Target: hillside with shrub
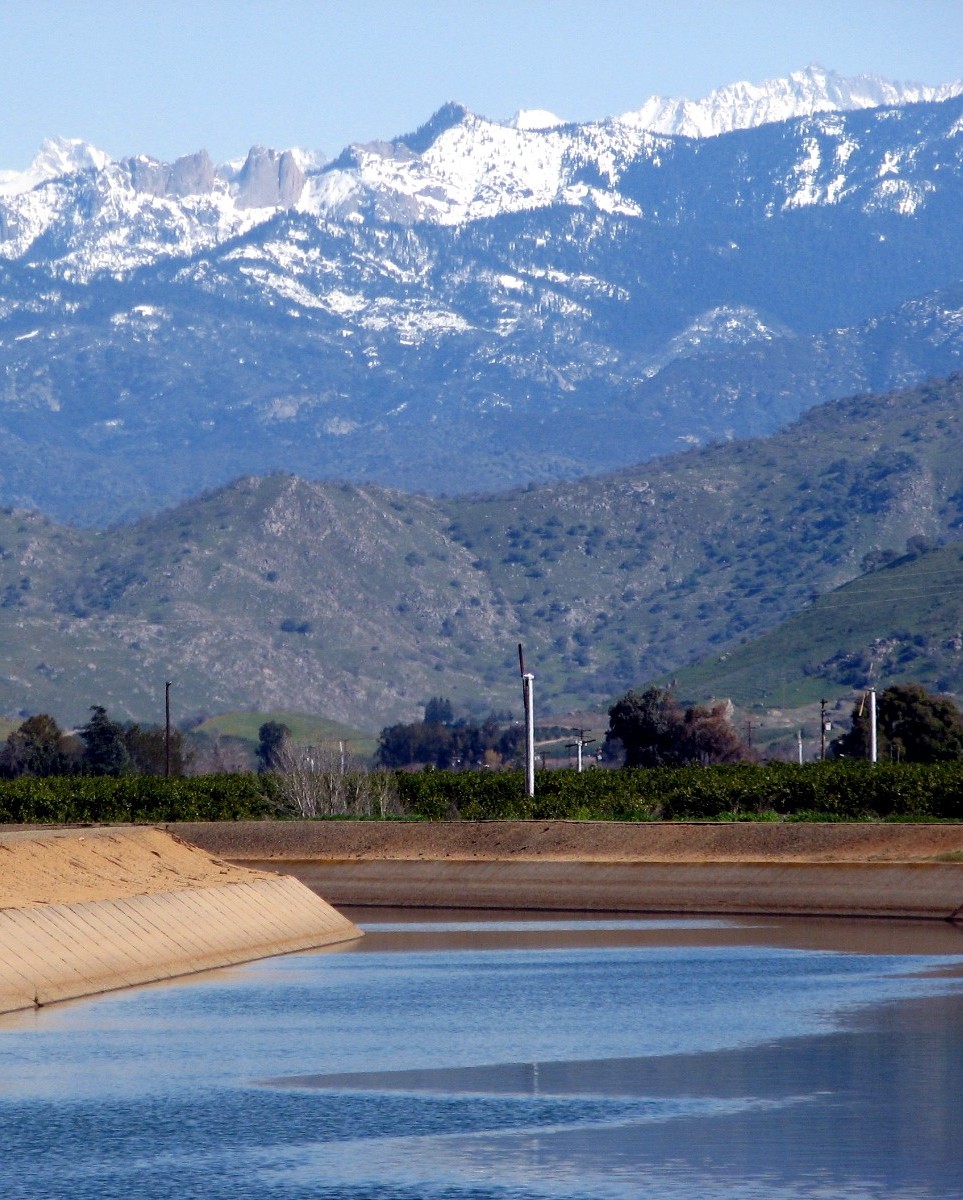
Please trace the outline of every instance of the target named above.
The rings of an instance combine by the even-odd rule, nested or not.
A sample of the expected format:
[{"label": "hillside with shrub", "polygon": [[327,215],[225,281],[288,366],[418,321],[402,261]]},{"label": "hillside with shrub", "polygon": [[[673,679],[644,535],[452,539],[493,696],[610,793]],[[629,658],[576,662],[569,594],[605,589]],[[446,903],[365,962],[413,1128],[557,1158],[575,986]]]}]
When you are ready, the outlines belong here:
[{"label": "hillside with shrub", "polygon": [[918,541],[908,554],[893,557],[857,579],[813,600],[803,611],[758,638],[725,651],[679,673],[678,686],[681,694],[729,696],[737,704],[797,707],[845,691],[858,691],[875,682],[887,684],[916,681],[942,692],[962,692],[961,657],[963,650],[963,547],[959,543],[928,549]]},{"label": "hillside with shrub", "polygon": [[[447,499],[280,476],[245,479],[155,516],[97,531],[66,527],[18,510],[0,511],[1,711],[12,717],[45,711],[69,722],[95,699],[123,718],[158,720],[165,679],[174,679],[178,719],[244,709],[310,712],[366,731],[417,718],[426,699],[442,691],[470,716],[518,706],[516,642],[524,641],[542,711],[605,707],[626,688],[677,677],[686,666],[730,655],[878,565],[935,544],[956,542],[963,531],[963,375],[883,396],[861,396],[813,409],[789,429],[766,439],[720,443],[594,479],[471,498]],[[963,653],[956,644],[958,616],[932,606],[933,628],[920,626],[922,608],[878,636],[904,631],[895,654],[914,653],[912,676],[945,689],[963,689]],[[759,677],[764,700],[806,683],[847,691],[863,667],[847,658],[867,652],[863,634],[840,620],[814,656],[786,662],[780,688]],[[895,562],[860,587],[895,578]],[[745,703],[757,700],[752,676],[745,677]]]}]

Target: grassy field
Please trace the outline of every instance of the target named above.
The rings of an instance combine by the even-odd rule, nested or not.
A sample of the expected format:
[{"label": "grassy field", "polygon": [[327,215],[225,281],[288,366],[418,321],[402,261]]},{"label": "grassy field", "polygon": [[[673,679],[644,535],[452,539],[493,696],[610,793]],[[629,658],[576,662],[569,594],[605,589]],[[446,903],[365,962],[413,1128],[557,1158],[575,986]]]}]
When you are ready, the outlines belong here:
[{"label": "grassy field", "polygon": [[286,725],[297,742],[305,744],[337,746],[343,742],[347,755],[367,761],[372,757],[377,745],[377,736],[309,714],[284,711],[266,713],[244,712],[231,712],[212,717],[196,727],[196,732],[203,735],[242,739],[253,748],[257,746],[259,728],[266,722],[273,721]]}]

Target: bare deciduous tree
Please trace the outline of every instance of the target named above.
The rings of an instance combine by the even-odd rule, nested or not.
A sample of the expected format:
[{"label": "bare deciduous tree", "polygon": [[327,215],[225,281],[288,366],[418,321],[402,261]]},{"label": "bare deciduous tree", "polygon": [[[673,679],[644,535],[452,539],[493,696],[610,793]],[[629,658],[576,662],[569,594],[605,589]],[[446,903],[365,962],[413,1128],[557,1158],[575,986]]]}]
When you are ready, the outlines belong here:
[{"label": "bare deciduous tree", "polygon": [[252,771],[252,756],[240,739],[228,737],[217,734],[203,740],[195,739],[192,746],[192,754],[189,773],[194,775],[223,773],[230,774],[242,774]]},{"label": "bare deciduous tree", "polygon": [[343,746],[303,745],[286,738],[276,753],[275,770],[283,800],[298,814],[305,817],[338,816],[375,816],[383,818],[400,810],[393,777],[386,771],[371,771],[345,753]]}]

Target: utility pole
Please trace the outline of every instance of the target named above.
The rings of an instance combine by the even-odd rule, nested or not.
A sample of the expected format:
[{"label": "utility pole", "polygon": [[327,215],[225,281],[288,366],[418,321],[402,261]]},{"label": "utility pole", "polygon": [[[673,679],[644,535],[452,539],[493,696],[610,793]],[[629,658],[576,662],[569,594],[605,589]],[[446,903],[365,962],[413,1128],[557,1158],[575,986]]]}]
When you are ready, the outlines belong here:
[{"label": "utility pole", "polygon": [[826,720],[826,711],[827,701],[821,698],[820,705],[820,757],[821,761],[825,761],[826,741],[826,733],[828,728]]},{"label": "utility pole", "polygon": [[870,748],[870,763],[877,764],[877,715],[876,692],[875,687],[870,687],[869,692]]},{"label": "utility pole", "polygon": [[582,774],[583,768],[583,747],[594,743],[596,739],[585,739],[584,735],[586,731],[580,728],[578,731],[578,736],[576,742],[569,744],[565,744],[567,749],[577,748],[577,772]]},{"label": "utility pole", "polygon": [[527,797],[534,797],[535,787],[534,721],[533,702],[533,695],[534,675],[525,671],[523,647],[519,642],[518,651],[522,686],[525,717],[526,750],[525,761],[525,788]]},{"label": "utility pole", "polygon": [[165,681],[165,778],[169,778],[171,773],[171,730],[170,697],[171,681]]},{"label": "utility pole", "polygon": [[804,761],[803,742],[803,733],[801,729],[797,733],[798,743],[798,763],[801,767]]}]

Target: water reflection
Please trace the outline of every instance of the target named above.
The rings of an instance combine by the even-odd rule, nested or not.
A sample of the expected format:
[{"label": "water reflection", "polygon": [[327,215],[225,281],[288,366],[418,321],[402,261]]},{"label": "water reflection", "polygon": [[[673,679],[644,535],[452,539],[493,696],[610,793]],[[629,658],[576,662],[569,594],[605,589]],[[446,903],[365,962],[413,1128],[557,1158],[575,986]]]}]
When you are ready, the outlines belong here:
[{"label": "water reflection", "polygon": [[32,1200],[168,1199],[365,1200],[523,1200],[547,1197],[733,1200],[962,1200],[963,1154],[958,1101],[963,1083],[963,956],[960,933],[937,923],[616,920],[443,913],[411,923],[381,911],[365,941],[332,953],[294,956],[0,1021],[0,1190]]},{"label": "water reflection", "polygon": [[366,941],[353,944],[352,948],[363,952],[391,950],[568,946],[764,946],[806,950],[824,950],[850,954],[963,956],[963,924],[944,921],[855,919],[808,917],[645,918],[614,916],[603,918],[576,913],[548,915],[543,912],[517,913],[509,921],[502,912],[480,913],[441,909],[421,911],[413,921],[409,910],[384,908],[344,908],[345,914],[369,933]]},{"label": "water reflection", "polygon": [[[400,1178],[421,1187],[429,1176],[467,1183],[482,1177],[500,1188],[523,1182],[532,1193],[565,1195],[566,1180],[576,1180],[581,1194],[604,1196],[906,1196],[955,1197],[963,1195],[963,1142],[957,1097],[963,1077],[963,998],[950,996],[888,1007],[845,1031],[731,1051],[666,1057],[496,1065],[467,1069],[361,1073],[279,1080],[278,1084],[331,1090],[517,1096],[531,1099],[598,1097],[613,1101],[631,1097],[639,1103],[569,1111],[569,1120],[541,1128],[418,1141],[402,1158],[416,1155],[417,1167],[403,1166]],[[342,1173],[346,1183],[361,1165],[355,1149],[318,1148],[303,1158],[295,1175]],[[388,1144],[364,1148],[365,1173],[373,1179],[400,1148]]]}]

